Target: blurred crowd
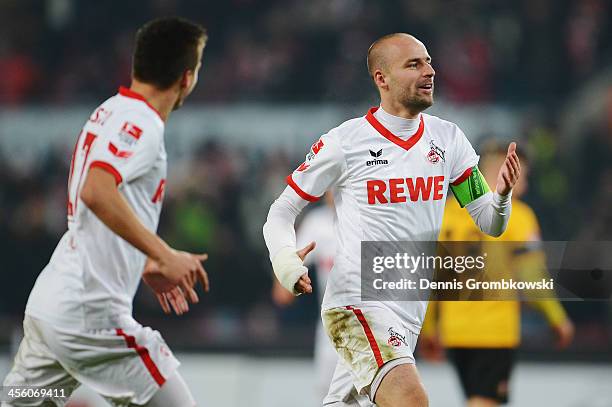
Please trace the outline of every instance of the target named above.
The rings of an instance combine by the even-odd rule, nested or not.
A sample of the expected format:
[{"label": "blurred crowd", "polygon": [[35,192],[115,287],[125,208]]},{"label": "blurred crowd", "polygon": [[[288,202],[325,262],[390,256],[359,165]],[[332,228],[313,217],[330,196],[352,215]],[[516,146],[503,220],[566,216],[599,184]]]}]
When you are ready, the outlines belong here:
[{"label": "blurred crowd", "polygon": [[506,2],[486,0],[433,0],[425,2],[394,0],[372,1],[358,0],[236,0],[203,2],[194,0],[135,0],[127,2],[79,2],[75,0],[51,0],[29,1],[7,0],[0,3],[0,104],[15,105],[32,102],[61,104],[99,99],[113,93],[119,83],[128,83],[134,29],[150,18],[163,15],[183,15],[205,24],[211,37],[204,56],[203,79],[194,96],[198,101],[229,102],[249,100],[284,101],[349,101],[373,95],[365,67],[365,53],[373,39],[391,32],[409,32],[422,39],[428,47],[438,74],[439,93],[447,99],[463,103],[483,103],[498,100],[519,104],[547,102],[554,105],[587,80],[602,65],[612,61],[612,8],[606,0],[525,0]]}]

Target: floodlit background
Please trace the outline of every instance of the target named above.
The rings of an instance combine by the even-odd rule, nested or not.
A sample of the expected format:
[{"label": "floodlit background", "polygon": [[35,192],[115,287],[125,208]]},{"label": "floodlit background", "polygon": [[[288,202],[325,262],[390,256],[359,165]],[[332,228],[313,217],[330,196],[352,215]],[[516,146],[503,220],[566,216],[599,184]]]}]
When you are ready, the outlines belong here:
[{"label": "floodlit background", "polygon": [[[170,173],[159,233],[173,246],[211,255],[206,265],[213,290],[184,317],[164,317],[153,296],[144,288],[135,298],[135,316],[140,322],[157,328],[183,361],[183,372],[201,406],[316,406],[312,350],[315,323],[319,323],[316,296],[304,297],[285,310],[271,303],[271,271],[261,232],[270,202],[284,189],[284,177],[302,162],[307,149],[323,132],[350,118],[362,115],[379,101],[364,64],[367,48],[378,36],[397,31],[413,33],[427,45],[436,71],[436,104],[428,112],[458,123],[476,147],[484,139],[515,140],[533,154],[527,201],[537,213],[545,240],[612,240],[612,4],[605,0],[525,0],[502,2],[486,0],[420,1],[310,0],[147,1],[1,0],[0,5],[0,251],[3,291],[0,297],[0,377],[7,372],[22,330],[20,324],[30,288],[64,230],[67,174],[72,146],[89,113],[121,85],[128,85],[134,30],[153,16],[182,15],[204,24],[210,33],[199,84],[184,108],[172,115],[166,133]],[[574,344],[562,353],[554,349],[552,337],[541,316],[526,308],[523,314],[523,339],[512,383],[512,406],[612,406],[612,310],[610,302],[573,302],[564,304],[577,329]],[[434,407],[460,405],[462,395],[450,365],[418,363]]]}]

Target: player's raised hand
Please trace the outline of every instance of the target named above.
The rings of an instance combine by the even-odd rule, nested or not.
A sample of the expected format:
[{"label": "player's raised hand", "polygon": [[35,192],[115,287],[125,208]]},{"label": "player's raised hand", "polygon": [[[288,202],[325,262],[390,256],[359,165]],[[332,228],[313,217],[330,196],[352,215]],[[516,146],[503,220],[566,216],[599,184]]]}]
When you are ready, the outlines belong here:
[{"label": "player's raised hand", "polygon": [[508,195],[518,180],[520,175],[520,162],[517,154],[516,153],[516,143],[512,142],[509,146],[505,160],[500,169],[498,174],[496,190],[499,195]]},{"label": "player's raised hand", "polygon": [[[307,273],[304,273],[295,284],[294,289],[296,292],[309,294],[313,291],[312,287],[312,283]],[[316,243],[313,241],[306,246],[300,250],[296,252],[299,258],[303,261],[310,252],[316,247]]]}]

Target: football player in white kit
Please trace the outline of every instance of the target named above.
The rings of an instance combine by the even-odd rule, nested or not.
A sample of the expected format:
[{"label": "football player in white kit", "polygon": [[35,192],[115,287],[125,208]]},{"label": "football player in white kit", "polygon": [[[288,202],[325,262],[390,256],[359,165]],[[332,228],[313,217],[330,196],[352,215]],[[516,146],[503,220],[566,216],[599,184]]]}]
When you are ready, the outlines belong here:
[{"label": "football player in white kit", "polygon": [[[316,242],[316,246],[311,253],[304,253],[304,265],[308,267],[314,264],[317,277],[317,291],[319,302],[322,302],[328,277],[332,269],[336,248],[336,239],[334,234],[335,212],[333,205],[333,198],[330,192],[327,192],[324,197],[325,204],[311,210],[305,215],[296,232],[297,247],[309,247],[309,243]],[[321,323],[316,326],[314,345],[315,390],[318,398],[322,401],[327,394],[334,371],[338,361],[338,357],[325,332]],[[283,287],[275,279],[273,289],[273,298],[276,304],[283,306],[290,304],[295,300],[295,296]]]},{"label": "football player in white kit", "polygon": [[61,239],[48,264],[39,276],[29,297],[24,320],[24,336],[4,386],[16,389],[32,386],[46,390],[52,388],[62,389],[52,401],[39,398],[17,398],[1,405],[10,406],[65,405],[66,397],[81,383],[86,384],[114,405],[120,406],[191,407],[196,405],[190,392],[177,370],[179,364],[157,331],[142,326],[132,318],[132,301],[142,277],[154,291],[165,312],[175,311],[180,314],[188,309],[187,301],[198,302],[194,287],[198,280],[208,290],[208,279],[201,263],[207,256],[177,251],[168,246],[156,233],[165,188],[166,162],[164,127],[171,111],[179,107],[196,85],[207,34],[201,26],[180,18],[163,18],[146,23],[137,33],[131,87],[123,89],[96,108],[82,129],[74,149],[68,183],[68,230]]},{"label": "football player in white kit", "polygon": [[478,170],[478,157],[462,131],[452,123],[422,112],[433,104],[434,72],[429,54],[422,42],[407,34],[398,33],[379,38],[368,50],[368,70],[381,96],[380,106],[370,109],[365,116],[350,120],[331,130],[314,143],[304,162],[287,179],[288,186],[271,207],[263,230],[275,274],[283,287],[297,295],[312,292],[311,282],[296,246],[294,223],[296,217],[308,202],[315,201],[327,190],[332,189],[337,216],[336,236],[338,248],[322,305],[322,317],[327,334],[340,357],[324,406],[378,405],[382,407],[428,406],[428,398],[417,371],[413,353],[427,307],[427,301],[382,302],[361,300],[361,241],[437,241],[442,220],[446,195],[449,186],[483,232],[493,236],[500,236],[506,227],[511,211],[511,191],[521,172],[515,144],[511,142],[493,193]]}]

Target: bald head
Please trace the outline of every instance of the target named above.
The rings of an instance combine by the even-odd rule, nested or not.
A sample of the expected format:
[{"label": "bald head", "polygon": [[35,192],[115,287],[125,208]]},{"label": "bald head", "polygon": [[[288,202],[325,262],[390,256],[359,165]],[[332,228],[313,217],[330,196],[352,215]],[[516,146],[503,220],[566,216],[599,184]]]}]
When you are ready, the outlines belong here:
[{"label": "bald head", "polygon": [[433,81],[435,73],[431,63],[431,58],[424,44],[413,36],[405,33],[393,33],[385,36],[375,41],[369,48],[367,58],[368,71],[381,97],[381,105],[387,109],[391,109],[403,117],[414,118],[418,114],[433,104],[433,98],[434,86]]},{"label": "bald head", "polygon": [[367,54],[367,65],[370,76],[373,77],[376,70],[386,71],[390,61],[397,52],[397,47],[402,43],[423,44],[412,35],[405,33],[393,33],[384,36],[376,40],[370,47]]}]

